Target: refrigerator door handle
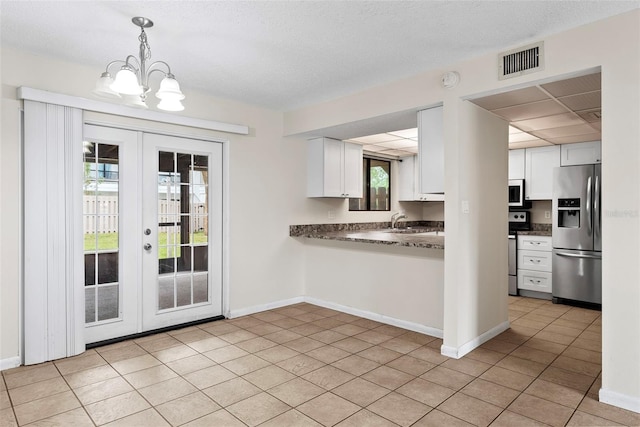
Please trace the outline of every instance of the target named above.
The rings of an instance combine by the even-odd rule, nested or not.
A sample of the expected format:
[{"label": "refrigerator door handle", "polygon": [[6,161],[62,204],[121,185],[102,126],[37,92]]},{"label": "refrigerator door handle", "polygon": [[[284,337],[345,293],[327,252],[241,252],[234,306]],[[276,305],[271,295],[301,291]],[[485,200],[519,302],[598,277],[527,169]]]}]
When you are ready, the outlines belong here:
[{"label": "refrigerator door handle", "polygon": [[565,257],[578,258],[601,259],[601,255],[578,254],[561,252],[555,252],[556,255]]},{"label": "refrigerator door handle", "polygon": [[595,234],[598,238],[600,234],[601,220],[601,211],[600,213],[601,208],[600,199],[599,176],[596,175],[595,180],[594,208],[594,215],[595,217],[594,224]]},{"label": "refrigerator door handle", "polygon": [[587,184],[586,191],[587,189],[586,201],[587,223],[587,227],[589,236],[591,236],[593,232],[592,227],[593,222],[592,219],[592,211],[591,206],[592,200],[591,196],[592,182],[592,178],[590,175],[587,180]]}]

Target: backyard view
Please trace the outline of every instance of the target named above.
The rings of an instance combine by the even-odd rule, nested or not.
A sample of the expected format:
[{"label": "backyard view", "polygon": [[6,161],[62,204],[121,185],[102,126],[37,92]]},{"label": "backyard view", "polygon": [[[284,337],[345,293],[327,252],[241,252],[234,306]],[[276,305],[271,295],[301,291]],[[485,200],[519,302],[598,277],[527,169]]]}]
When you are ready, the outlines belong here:
[{"label": "backyard view", "polygon": [[[113,233],[99,233],[96,237],[96,233],[88,233],[84,234],[84,250],[89,251],[116,250],[118,247],[118,237],[119,233],[111,232]],[[159,235],[158,248],[158,258],[161,259],[168,258],[167,233],[162,233]],[[196,245],[207,244],[207,236],[204,231],[200,231],[192,233],[192,244]],[[176,241],[180,242],[180,233],[176,233],[175,236]],[[176,257],[180,256],[179,248],[178,251],[175,255]]]}]

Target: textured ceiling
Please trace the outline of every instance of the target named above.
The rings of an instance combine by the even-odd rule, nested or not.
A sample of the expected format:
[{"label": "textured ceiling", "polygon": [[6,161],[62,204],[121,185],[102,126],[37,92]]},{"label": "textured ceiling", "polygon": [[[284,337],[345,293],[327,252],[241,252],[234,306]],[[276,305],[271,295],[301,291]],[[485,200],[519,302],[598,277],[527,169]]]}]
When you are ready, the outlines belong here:
[{"label": "textured ceiling", "polygon": [[482,54],[539,40],[548,35],[640,7],[640,1],[283,1],[10,1],[2,0],[0,7],[2,44],[95,67],[97,75],[108,61],[137,53],[138,30],[129,20],[134,16],[146,16],[157,24],[147,31],[154,59],[167,61],[186,91],[200,91],[216,96],[280,110],[288,110],[342,96]]}]

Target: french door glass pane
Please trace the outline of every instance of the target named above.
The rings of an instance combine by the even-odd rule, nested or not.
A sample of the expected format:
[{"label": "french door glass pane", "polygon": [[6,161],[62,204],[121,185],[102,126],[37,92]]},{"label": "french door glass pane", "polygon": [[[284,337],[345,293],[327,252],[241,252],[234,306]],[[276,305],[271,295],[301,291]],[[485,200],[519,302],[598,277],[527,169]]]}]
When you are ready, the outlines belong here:
[{"label": "french door glass pane", "polygon": [[83,216],[85,289],[85,322],[88,323],[119,318],[120,314],[119,289],[119,146],[86,141],[83,143],[84,161]]},{"label": "french door glass pane", "polygon": [[158,176],[158,275],[158,309],[162,310],[185,306],[208,301],[208,276],[200,272],[207,272],[208,236],[208,157],[186,153],[161,151],[159,155]]}]

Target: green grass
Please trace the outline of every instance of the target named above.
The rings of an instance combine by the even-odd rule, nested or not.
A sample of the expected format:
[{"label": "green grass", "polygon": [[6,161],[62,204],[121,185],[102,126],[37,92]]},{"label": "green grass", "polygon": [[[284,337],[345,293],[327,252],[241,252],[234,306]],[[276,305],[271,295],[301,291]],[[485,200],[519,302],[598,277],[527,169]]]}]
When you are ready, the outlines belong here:
[{"label": "green grass", "polygon": [[[98,233],[97,250],[101,250],[118,249],[118,233]],[[96,244],[96,234],[90,233],[84,235],[84,251],[91,251],[95,250]],[[167,258],[167,248],[166,243],[167,235],[163,233],[160,235],[160,239],[158,243],[159,247],[158,253],[159,259]],[[200,231],[193,234],[194,244],[203,244],[207,243],[207,237],[204,233],[204,231]],[[181,239],[178,233],[177,242]],[[176,256],[180,256],[179,248]]]}]

